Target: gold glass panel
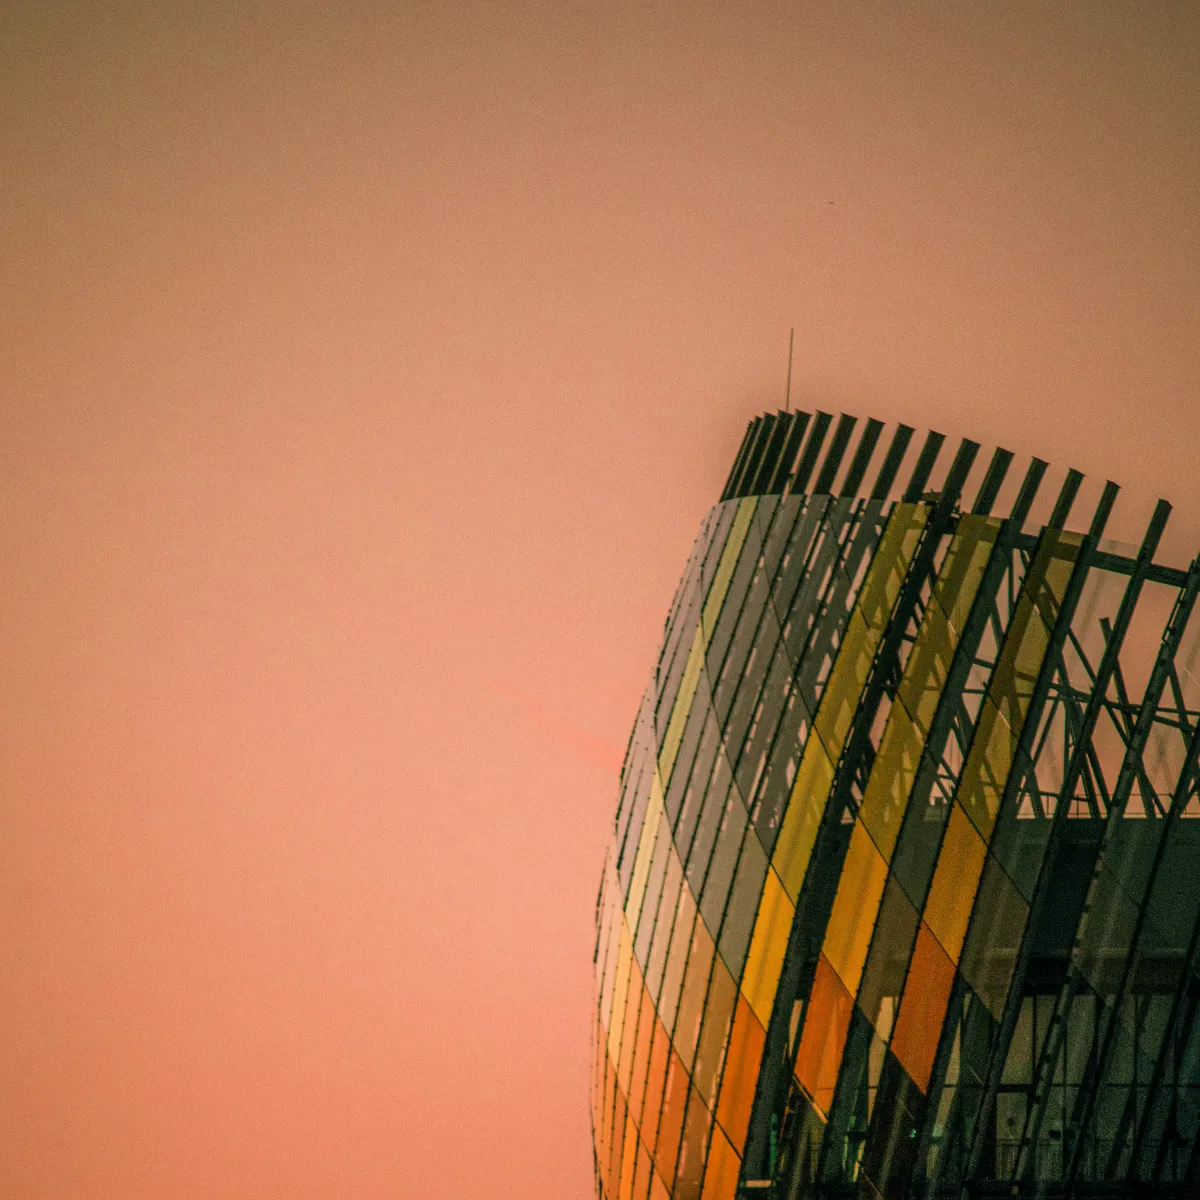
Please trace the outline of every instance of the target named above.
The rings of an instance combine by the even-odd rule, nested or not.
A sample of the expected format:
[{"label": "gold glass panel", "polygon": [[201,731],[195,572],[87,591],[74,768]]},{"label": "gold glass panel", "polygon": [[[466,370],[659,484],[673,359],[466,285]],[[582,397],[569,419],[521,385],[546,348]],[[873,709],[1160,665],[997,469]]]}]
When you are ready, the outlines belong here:
[{"label": "gold glass panel", "polygon": [[890,861],[924,746],[923,739],[902,702],[896,701],[890,711],[860,809],[859,819],[866,827],[886,861]]},{"label": "gold glass panel", "polygon": [[833,779],[834,768],[819,739],[810,737],[805,747],[800,766],[792,788],[782,826],[773,852],[772,863],[793,903],[798,899]]},{"label": "gold glass panel", "polygon": [[945,615],[957,641],[966,621],[1002,523],[996,518],[965,514],[961,519],[934,588],[934,598]]},{"label": "gold glass panel", "polygon": [[768,869],[741,986],[748,1002],[764,1029],[769,1021],[795,910],[775,872]]},{"label": "gold glass panel", "polygon": [[858,822],[852,833],[824,941],[823,952],[851,996],[856,993],[866,958],[871,935],[887,878],[887,864],[874,845],[863,824]]},{"label": "gold glass panel", "polygon": [[814,722],[814,729],[821,739],[830,758],[835,761],[840,756],[857,710],[878,644],[880,631],[869,628],[860,612],[855,609],[850,618]]},{"label": "gold glass panel", "polygon": [[957,966],[986,857],[986,846],[959,804],[952,808],[924,912],[924,919],[951,961]]}]

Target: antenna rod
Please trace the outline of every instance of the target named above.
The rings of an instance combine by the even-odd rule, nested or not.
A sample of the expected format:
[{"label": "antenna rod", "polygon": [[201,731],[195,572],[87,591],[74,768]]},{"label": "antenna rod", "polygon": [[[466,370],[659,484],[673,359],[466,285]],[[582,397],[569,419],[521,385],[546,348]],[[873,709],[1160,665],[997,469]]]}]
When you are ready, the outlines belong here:
[{"label": "antenna rod", "polygon": [[789,343],[789,352],[787,380],[785,399],[785,411],[790,412],[790,385],[792,370],[792,366],[794,339],[794,327],[790,330]]}]

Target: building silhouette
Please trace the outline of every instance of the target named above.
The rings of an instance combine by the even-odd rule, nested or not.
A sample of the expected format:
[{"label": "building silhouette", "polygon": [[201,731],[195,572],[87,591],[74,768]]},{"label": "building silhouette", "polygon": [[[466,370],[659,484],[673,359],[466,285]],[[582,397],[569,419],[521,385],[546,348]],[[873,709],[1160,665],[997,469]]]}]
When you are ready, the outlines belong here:
[{"label": "building silhouette", "polygon": [[1185,570],[1153,561],[1170,507],[1160,501],[1139,546],[1120,547],[1103,539],[1118,489],[978,446],[842,415],[779,413],[751,421],[720,501],[705,517],[666,624],[661,653],[631,735],[597,908],[597,1003],[592,1101],[597,1191],[610,1200],[755,1197],[1200,1196],[1200,611],[1200,559]]}]

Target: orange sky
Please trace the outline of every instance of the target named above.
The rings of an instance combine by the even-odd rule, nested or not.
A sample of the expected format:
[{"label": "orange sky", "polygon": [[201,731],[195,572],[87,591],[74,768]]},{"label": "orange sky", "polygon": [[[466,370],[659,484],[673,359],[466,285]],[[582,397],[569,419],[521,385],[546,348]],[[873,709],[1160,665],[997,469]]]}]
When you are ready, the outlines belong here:
[{"label": "orange sky", "polygon": [[1165,555],[1184,562],[1200,543],[1200,8],[1193,3],[612,5],[392,4],[64,5],[47,0],[0,9],[0,663],[0,956],[0,1195],[28,1198],[590,1197],[587,1085],[593,906],[621,754],[691,536],[720,489],[747,418],[782,398],[789,326],[797,328],[793,399],[996,442],[1144,488],[1124,506],[1130,534],[1156,492],[1179,504]]}]

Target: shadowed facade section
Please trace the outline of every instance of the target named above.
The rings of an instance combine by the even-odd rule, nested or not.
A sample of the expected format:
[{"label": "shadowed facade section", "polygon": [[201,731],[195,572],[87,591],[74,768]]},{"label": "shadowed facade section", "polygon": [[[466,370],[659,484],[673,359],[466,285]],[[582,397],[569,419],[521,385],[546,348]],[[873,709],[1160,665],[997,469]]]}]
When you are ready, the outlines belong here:
[{"label": "shadowed facade section", "polygon": [[1170,509],[1160,502],[1138,548],[1103,540],[1118,491],[1013,455],[848,415],[777,413],[750,422],[719,502],[705,517],[671,609],[657,666],[640,708],[622,769],[620,801],[597,904],[595,1055],[592,1098],[597,1193],[608,1200],[731,1200],[735,1197],[1186,1196],[1200,1187],[1200,675],[1200,559],[1184,570],[1153,561]]}]

